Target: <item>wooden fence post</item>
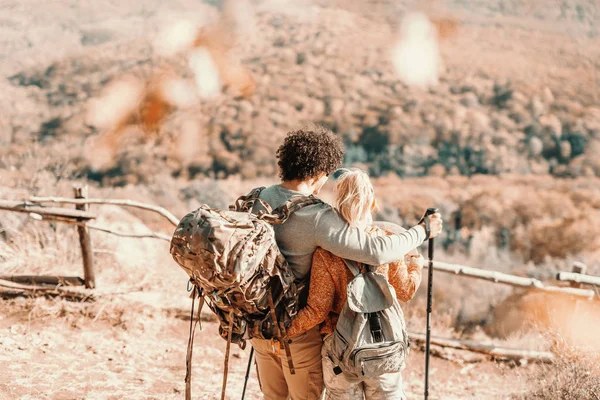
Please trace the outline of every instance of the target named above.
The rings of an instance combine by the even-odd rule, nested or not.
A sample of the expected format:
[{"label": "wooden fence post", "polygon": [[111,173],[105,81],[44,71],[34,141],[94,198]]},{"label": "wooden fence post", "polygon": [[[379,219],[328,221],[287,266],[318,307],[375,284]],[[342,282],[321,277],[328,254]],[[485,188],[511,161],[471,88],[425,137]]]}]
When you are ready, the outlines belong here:
[{"label": "wooden fence post", "polygon": [[[576,261],[573,264],[572,268],[572,272],[578,274],[585,275],[587,271],[587,267],[584,263]],[[583,286],[582,283],[578,282],[570,282],[570,286],[576,288],[580,288]]]},{"label": "wooden fence post", "polygon": [[[91,289],[95,288],[95,276],[93,266],[93,257],[91,240],[88,229],[84,226],[77,226],[78,230],[83,262],[85,287]],[[78,199],[87,198],[88,194],[88,189],[87,185],[74,185],[74,197]],[[89,205],[85,204],[76,205],[77,210],[87,211],[89,209]],[[81,222],[85,224],[85,220]]]}]

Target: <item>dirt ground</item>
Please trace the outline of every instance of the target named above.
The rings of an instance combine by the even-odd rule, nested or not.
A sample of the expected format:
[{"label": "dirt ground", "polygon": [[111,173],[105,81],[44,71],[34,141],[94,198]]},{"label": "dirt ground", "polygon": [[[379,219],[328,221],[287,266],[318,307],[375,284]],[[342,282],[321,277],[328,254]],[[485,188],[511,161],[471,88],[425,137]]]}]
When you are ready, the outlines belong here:
[{"label": "dirt ground", "polygon": [[[109,302],[70,304],[63,300],[31,299],[18,299],[0,302],[0,361],[5,367],[0,376],[0,399],[180,399],[184,396],[185,354],[189,325],[188,308],[189,301],[181,292],[177,303],[171,299],[166,302],[176,306],[163,308],[152,306],[147,303],[161,302],[166,296],[155,293],[135,293],[116,297]],[[433,357],[430,379],[432,399],[501,399],[526,390],[526,371],[534,367],[514,368],[488,361],[473,363],[459,363]],[[225,343],[217,334],[217,324],[208,312],[202,314],[203,330],[196,333],[193,369],[193,398],[206,399],[219,399],[221,386]],[[227,392],[229,399],[240,399],[249,352],[233,345]],[[424,353],[418,350],[411,353],[404,373],[405,389],[410,398],[420,398],[423,390]],[[261,398],[254,367],[251,371],[246,398],[257,399]],[[36,316],[40,309],[46,309],[46,316]]]},{"label": "dirt ground", "polygon": [[[95,256],[97,286],[94,301],[76,302],[60,298],[24,297],[0,300],[0,364],[4,367],[0,377],[0,399],[51,399],[56,400],[89,399],[181,399],[184,395],[185,360],[189,326],[190,301],[186,289],[187,276],[170,258],[167,243],[149,239],[119,238],[99,232],[92,234]],[[506,382],[511,382],[510,391],[516,393],[525,390],[530,367],[513,368],[469,355],[474,363],[451,362],[437,357],[432,358],[431,381],[431,399],[506,398]],[[216,317],[205,307],[201,317],[203,330],[196,333],[193,363],[193,398],[206,399],[219,399],[221,390],[225,341],[218,336]],[[51,262],[44,264],[49,255],[43,255],[38,266],[29,268],[29,273],[77,275],[81,267],[77,247],[71,246]],[[411,398],[420,398],[423,387],[424,353],[416,348],[411,354],[404,374],[406,391]],[[229,399],[240,398],[249,352],[233,345],[227,394]],[[100,208],[100,220],[105,224],[135,232],[143,232],[143,226],[138,219],[114,207]],[[247,399],[261,399],[254,367],[247,388]],[[55,238],[59,242],[74,240],[74,229],[61,226]],[[434,317],[434,334],[447,335],[447,326],[443,316]],[[408,318],[410,330],[421,332],[424,322],[413,316]],[[58,248],[57,243],[52,242],[49,226],[47,231],[41,231],[47,238],[46,248]],[[30,254],[31,266],[35,258]]]}]

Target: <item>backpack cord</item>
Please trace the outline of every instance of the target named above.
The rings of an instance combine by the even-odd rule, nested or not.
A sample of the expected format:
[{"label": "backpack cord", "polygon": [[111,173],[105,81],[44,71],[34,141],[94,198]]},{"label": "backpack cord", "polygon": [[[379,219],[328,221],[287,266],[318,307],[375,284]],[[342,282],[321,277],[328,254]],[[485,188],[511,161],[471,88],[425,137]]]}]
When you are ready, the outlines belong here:
[{"label": "backpack cord", "polygon": [[237,199],[233,205],[229,206],[230,211],[245,212],[252,212],[255,202],[258,201],[263,207],[267,213],[271,213],[272,209],[270,205],[263,200],[259,198],[260,194],[266,188],[264,187],[254,188],[248,195],[241,196]]},{"label": "backpack cord", "polygon": [[271,290],[269,287],[268,292],[268,300],[272,318],[274,323],[275,330],[277,337],[281,344],[283,344],[290,372],[293,376],[295,374],[295,370],[292,359],[291,352],[288,341],[286,332],[284,327],[279,325],[276,315],[274,303]]},{"label": "backpack cord", "polygon": [[221,400],[225,400],[226,387],[227,383],[228,370],[230,351],[232,336],[233,325],[234,319],[233,309],[230,310],[229,317],[230,318],[229,325],[228,336],[227,341],[224,365],[223,382],[222,387]]},{"label": "backpack cord", "polygon": [[258,217],[273,225],[278,224],[282,224],[286,222],[292,214],[305,207],[316,204],[323,204],[324,202],[313,195],[306,196],[304,195],[295,195],[287,201],[270,212],[264,210],[258,213]]},{"label": "backpack cord", "polygon": [[[195,284],[192,289],[192,302],[190,318],[190,329],[188,341],[188,345],[186,359],[186,374],[185,378],[186,390],[185,396],[186,400],[191,400],[191,383],[192,361],[193,345],[196,326],[199,325],[201,330],[200,315],[204,302],[204,295]],[[196,322],[194,320],[194,309],[195,301],[197,296],[199,296],[199,303]]]}]

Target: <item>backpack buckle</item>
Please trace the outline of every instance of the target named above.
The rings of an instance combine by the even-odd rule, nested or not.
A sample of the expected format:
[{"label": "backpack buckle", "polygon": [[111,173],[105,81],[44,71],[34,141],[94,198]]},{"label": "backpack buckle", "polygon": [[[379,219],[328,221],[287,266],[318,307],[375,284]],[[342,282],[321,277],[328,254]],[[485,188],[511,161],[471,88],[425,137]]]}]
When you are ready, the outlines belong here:
[{"label": "backpack buckle", "polygon": [[194,299],[198,297],[202,297],[204,293],[203,292],[202,288],[200,288],[192,278],[191,277],[187,283],[187,287],[186,288],[188,293],[190,293],[190,294],[189,298]]},{"label": "backpack buckle", "polygon": [[383,342],[383,334],[381,330],[375,330],[371,332],[374,342]]},{"label": "backpack buckle", "polygon": [[280,342],[276,339],[271,339],[271,343],[272,351],[274,355],[279,356],[281,351],[281,346]]},{"label": "backpack buckle", "polygon": [[373,340],[375,343],[384,341],[383,340],[383,334],[381,325],[381,321],[379,315],[376,313],[369,313],[368,319],[369,323],[369,325]]}]

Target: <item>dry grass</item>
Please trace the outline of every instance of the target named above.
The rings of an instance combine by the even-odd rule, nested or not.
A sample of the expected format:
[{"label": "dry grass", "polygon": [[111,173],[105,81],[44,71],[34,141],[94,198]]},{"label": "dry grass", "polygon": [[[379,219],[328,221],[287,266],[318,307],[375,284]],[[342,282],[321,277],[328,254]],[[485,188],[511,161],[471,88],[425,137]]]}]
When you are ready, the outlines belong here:
[{"label": "dry grass", "polygon": [[514,395],[512,399],[550,399],[573,400],[596,400],[600,398],[600,371],[599,366],[600,354],[587,352],[566,346],[563,346],[556,361],[551,364],[542,366],[528,377],[530,384],[526,391],[521,394]]}]

